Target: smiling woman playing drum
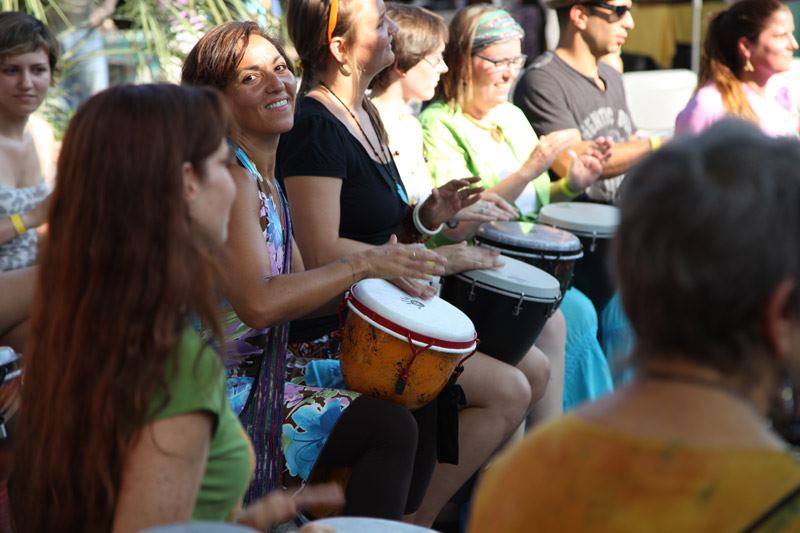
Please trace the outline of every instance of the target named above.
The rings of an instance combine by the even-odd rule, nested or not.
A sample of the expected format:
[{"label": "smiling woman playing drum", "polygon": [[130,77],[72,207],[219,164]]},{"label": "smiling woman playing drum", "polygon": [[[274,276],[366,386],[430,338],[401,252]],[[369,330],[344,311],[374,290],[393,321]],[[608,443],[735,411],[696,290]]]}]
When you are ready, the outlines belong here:
[{"label": "smiling woman playing drum", "polygon": [[[487,5],[472,5],[457,12],[449,27],[450,36],[443,56],[450,70],[442,75],[434,102],[420,114],[426,157],[430,171],[436,182],[462,176],[481,176],[484,187],[517,204],[523,219],[533,221],[541,208],[553,201],[568,201],[596,180],[608,158],[611,141],[602,137],[581,157],[574,157],[569,175],[552,184],[546,171],[575,135],[576,131],[564,130],[538,138],[520,109],[508,102],[509,91],[525,59],[521,52],[522,29],[506,12]],[[560,309],[567,323],[564,396],[565,409],[600,395],[612,389],[610,373],[605,357],[597,340],[598,320],[589,300],[578,291],[570,290],[564,296]]]},{"label": "smiling woman playing drum", "polygon": [[329,264],[306,270],[292,235],[292,214],[275,179],[275,153],[280,135],[292,129],[296,82],[285,53],[278,43],[252,22],[229,23],[211,29],[192,49],[183,68],[183,83],[214,86],[223,91],[235,121],[228,141],[238,162],[230,167],[237,187],[228,240],[222,248],[225,271],[223,314],[230,343],[226,356],[229,392],[233,406],[256,445],[257,470],[248,497],[255,498],[278,485],[282,450],[285,460],[284,483],[290,475],[307,481],[313,470],[350,468],[345,514],[400,519],[414,478],[414,459],[417,448],[417,423],[407,410],[389,402],[339,389],[301,386],[286,379],[286,338],[289,321],[312,311],[336,297],[355,282],[367,277],[425,276],[440,270],[442,261],[434,254],[415,247],[391,243],[350,253]]}]

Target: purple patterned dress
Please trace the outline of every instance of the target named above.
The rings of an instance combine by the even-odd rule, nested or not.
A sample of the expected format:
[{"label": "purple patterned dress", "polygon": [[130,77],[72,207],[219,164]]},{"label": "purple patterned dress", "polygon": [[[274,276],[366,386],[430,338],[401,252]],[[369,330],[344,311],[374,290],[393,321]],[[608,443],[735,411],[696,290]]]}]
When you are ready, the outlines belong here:
[{"label": "purple patterned dress", "polygon": [[[225,359],[227,374],[227,389],[231,404],[253,442],[256,455],[255,475],[245,499],[251,501],[278,487],[281,482],[281,466],[285,477],[301,482],[307,479],[330,433],[341,414],[359,394],[355,392],[331,388],[326,382],[320,387],[308,386],[304,365],[287,352],[288,324],[259,330],[251,328],[242,322],[226,301],[223,314],[223,323],[226,339]],[[237,147],[235,151],[237,159],[256,181],[260,204],[260,224],[271,262],[271,276],[289,274],[291,265],[291,217],[286,200],[279,186],[275,185],[277,196],[273,196],[261,175],[242,149]],[[287,358],[292,362],[292,379],[287,379]],[[339,376],[338,369],[329,369],[334,376]]]},{"label": "purple patterned dress", "polygon": [[[254,476],[244,501],[251,501],[278,487],[280,483],[281,445],[281,427],[283,420],[283,395],[288,324],[262,329],[254,329],[243,323],[229,304],[225,301],[222,318],[226,341],[225,358],[228,394],[234,411],[239,417],[252,441],[256,456],[256,464]],[[287,203],[280,189],[276,184],[277,196],[272,195],[264,179],[242,149],[234,147],[237,159],[256,181],[260,205],[259,217],[263,235],[271,261],[271,275],[276,276],[290,272],[291,258],[291,221]],[[285,226],[281,221],[282,212]]]}]

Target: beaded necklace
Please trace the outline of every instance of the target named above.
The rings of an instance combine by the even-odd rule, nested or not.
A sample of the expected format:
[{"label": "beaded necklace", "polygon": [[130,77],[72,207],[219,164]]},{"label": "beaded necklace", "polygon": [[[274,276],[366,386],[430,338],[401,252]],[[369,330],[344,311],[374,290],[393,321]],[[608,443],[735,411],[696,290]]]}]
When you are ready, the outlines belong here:
[{"label": "beaded necklace", "polygon": [[[409,201],[406,193],[401,183],[400,176],[395,174],[396,167],[391,152],[382,141],[379,140],[380,154],[377,150],[361,125],[357,117],[342,99],[325,83],[320,81],[319,85],[338,101],[351,117],[357,126],[360,132],[366,141],[374,156],[381,163],[378,166],[380,173],[388,172],[390,181],[395,185],[395,189],[399,197],[404,204],[409,205]],[[376,134],[378,129],[372,117],[373,116],[369,116],[370,122]]]}]

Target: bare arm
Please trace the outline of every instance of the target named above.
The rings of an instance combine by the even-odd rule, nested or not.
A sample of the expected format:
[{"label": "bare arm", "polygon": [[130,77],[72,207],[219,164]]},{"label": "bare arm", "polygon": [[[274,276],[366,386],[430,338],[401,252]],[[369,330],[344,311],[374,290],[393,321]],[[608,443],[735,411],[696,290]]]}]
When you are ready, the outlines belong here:
[{"label": "bare arm", "polygon": [[[49,195],[33,209],[27,212],[20,214],[22,222],[26,229],[32,229],[40,227],[45,223],[50,202],[50,197]],[[12,240],[18,236],[10,217],[0,218],[0,245]]]},{"label": "bare arm", "polygon": [[114,533],[134,532],[148,527],[190,520],[205,470],[212,432],[213,416],[206,412],[194,412],[158,420],[147,425],[139,432],[137,441],[125,460],[121,486],[115,512],[113,529]]},{"label": "bare arm", "polygon": [[[306,266],[311,268],[344,258],[354,253],[375,249],[375,246],[339,236],[341,179],[332,177],[304,176],[295,176],[285,180],[285,185],[292,209],[295,235]],[[396,276],[391,281],[411,295],[425,298],[433,296],[435,292],[430,285],[416,282],[417,275],[404,274]],[[443,274],[446,261],[444,256],[430,252],[436,257],[437,264],[441,267],[438,272]],[[414,253],[419,256],[421,250]]]},{"label": "bare arm", "polygon": [[330,177],[304,176],[295,176],[284,181],[293,216],[295,236],[306,266],[311,268],[331,262],[356,252],[372,248],[372,245],[339,236],[340,214],[340,197],[342,185],[342,179]]},{"label": "bare arm", "polygon": [[[256,186],[249,174],[238,166],[231,169],[237,185],[237,191],[229,225],[229,238],[222,251],[225,276],[223,287],[226,296],[239,317],[251,327],[262,328],[300,318],[322,306],[343,292],[354,282],[367,277],[414,276],[424,278],[441,270],[443,262],[435,254],[421,250],[417,252],[408,247],[396,244],[377,247],[365,245],[349,248],[345,254],[317,263],[310,260],[310,265],[314,270],[303,271],[303,261],[299,254],[291,266],[302,270],[273,277],[271,260],[265,244],[259,220],[259,203]],[[313,211],[325,211],[318,205]],[[428,266],[425,261],[435,261]],[[338,230],[338,222],[334,227]]]},{"label": "bare arm", "polygon": [[0,300],[0,333],[7,331],[29,317],[32,304],[37,271],[36,267],[27,268],[0,273],[0,292],[3,296]]}]

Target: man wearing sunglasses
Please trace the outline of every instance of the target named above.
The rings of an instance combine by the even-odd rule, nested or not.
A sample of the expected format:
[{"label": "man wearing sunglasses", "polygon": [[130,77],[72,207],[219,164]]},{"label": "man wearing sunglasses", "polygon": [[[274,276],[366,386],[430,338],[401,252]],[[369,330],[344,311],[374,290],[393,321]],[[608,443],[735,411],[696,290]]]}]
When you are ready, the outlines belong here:
[{"label": "man wearing sunglasses", "polygon": [[[561,129],[576,128],[581,132],[582,144],[571,147],[580,153],[593,139],[601,136],[610,137],[615,141],[610,160],[600,180],[586,191],[592,200],[612,203],[624,173],[640,158],[660,144],[659,140],[652,141],[638,137],[627,105],[621,74],[599,59],[608,54],[618,52],[634,23],[631,13],[632,0],[547,0],[548,7],[556,9],[560,30],[560,36],[557,48],[536,58],[523,74],[515,90],[514,103],[524,111],[539,136]],[[566,150],[552,168],[563,177],[570,160]]]}]

